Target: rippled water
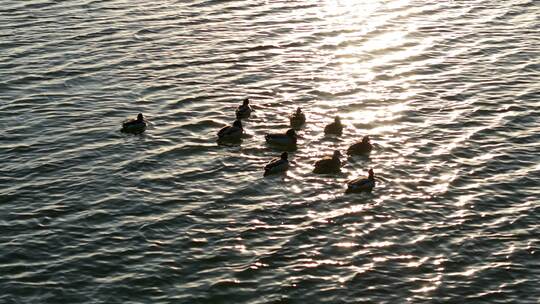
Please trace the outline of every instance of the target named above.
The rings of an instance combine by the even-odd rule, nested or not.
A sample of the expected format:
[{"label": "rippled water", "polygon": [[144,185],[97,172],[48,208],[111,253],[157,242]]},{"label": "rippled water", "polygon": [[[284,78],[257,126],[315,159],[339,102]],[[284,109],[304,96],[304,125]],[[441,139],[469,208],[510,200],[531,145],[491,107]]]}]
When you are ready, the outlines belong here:
[{"label": "rippled water", "polygon": [[[540,135],[540,2],[535,0],[407,1],[201,1],[96,1],[4,0],[0,9],[0,205],[0,303],[457,303],[539,303]],[[262,178],[262,166],[280,152],[265,144],[263,134],[288,129],[287,115],[299,106],[306,110],[308,123],[300,132],[299,149],[289,156],[294,162],[287,175]],[[368,133],[376,147],[369,157],[347,158],[341,175],[312,175],[313,162],[336,149],[343,150]],[[216,145],[216,131],[234,119],[234,110],[244,97],[250,97],[256,112],[244,124],[247,134],[241,145]],[[346,181],[365,174],[368,167],[374,169],[378,183],[372,194],[344,195]],[[141,136],[119,133],[121,121],[143,111],[152,124]],[[323,128],[338,114],[347,126],[342,137],[323,137]]]}]

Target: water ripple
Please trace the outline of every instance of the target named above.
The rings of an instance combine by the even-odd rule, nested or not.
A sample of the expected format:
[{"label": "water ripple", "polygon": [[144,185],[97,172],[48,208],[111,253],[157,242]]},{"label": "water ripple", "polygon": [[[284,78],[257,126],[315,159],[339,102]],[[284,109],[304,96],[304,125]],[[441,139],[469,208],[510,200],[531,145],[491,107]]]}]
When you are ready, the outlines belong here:
[{"label": "water ripple", "polygon": [[[213,303],[366,302],[389,303],[412,302],[537,303],[538,255],[539,140],[538,3],[532,0],[515,0],[498,3],[483,0],[422,3],[411,1],[216,1],[71,1],[6,1],[0,9],[0,125],[3,130],[0,136],[0,199],[5,211],[0,217],[0,271],[0,303],[111,303],[146,302]],[[299,148],[289,153],[292,164],[287,174],[263,178],[262,166],[282,152],[264,143],[264,133],[285,131],[289,126],[288,115],[301,106],[307,114],[307,123],[299,131]],[[317,176],[312,173],[314,161],[338,149],[342,151],[365,135],[370,135],[375,150],[367,157],[345,157],[341,174]],[[255,110],[243,123],[247,134],[240,144],[217,145],[216,131],[234,120],[234,109],[248,96]],[[375,169],[377,185],[372,194],[345,195],[346,181],[365,175],[368,168]],[[130,135],[119,132],[121,121],[143,111],[150,124],[144,135]],[[324,126],[338,114],[345,125],[342,137],[323,136]]]}]

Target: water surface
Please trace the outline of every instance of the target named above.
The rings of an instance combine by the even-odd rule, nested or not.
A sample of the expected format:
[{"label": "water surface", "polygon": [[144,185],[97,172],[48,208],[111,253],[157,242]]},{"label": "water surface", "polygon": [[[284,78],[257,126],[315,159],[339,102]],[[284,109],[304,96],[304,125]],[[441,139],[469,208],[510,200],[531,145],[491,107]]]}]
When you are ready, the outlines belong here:
[{"label": "water surface", "polygon": [[[539,303],[540,92],[539,51],[540,2],[532,0],[414,1],[140,1],[24,1],[6,0],[0,8],[0,204],[0,303],[457,303]],[[285,131],[295,107],[303,107],[308,121],[300,133],[298,150],[289,155],[294,164],[286,175],[262,178],[262,166],[281,152],[264,144],[264,133]],[[311,173],[315,160],[347,147],[368,133],[376,147],[369,157],[346,158],[341,175],[318,176]],[[234,109],[248,96],[256,111],[244,124],[247,134],[240,145],[216,145],[216,131],[234,120]],[[366,174],[367,169],[374,168],[378,183],[372,194],[344,195],[346,181]],[[120,134],[120,122],[142,111],[152,123],[143,135]],[[346,126],[342,137],[324,137],[323,128],[338,114]]]}]

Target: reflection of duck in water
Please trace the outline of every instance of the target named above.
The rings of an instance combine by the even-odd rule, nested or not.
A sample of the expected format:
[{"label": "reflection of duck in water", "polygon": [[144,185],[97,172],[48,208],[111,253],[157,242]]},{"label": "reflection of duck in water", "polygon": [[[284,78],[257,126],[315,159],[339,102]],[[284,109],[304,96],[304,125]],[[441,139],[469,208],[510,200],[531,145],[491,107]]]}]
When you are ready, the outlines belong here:
[{"label": "reflection of duck in water", "polygon": [[297,141],[297,135],[295,131],[292,129],[290,129],[284,134],[275,133],[271,134],[266,134],[265,137],[266,141],[270,144],[280,145],[285,146],[292,146],[296,145]]},{"label": "reflection of duck in water", "polygon": [[367,178],[361,177],[363,178],[358,178],[347,183],[348,187],[346,191],[347,193],[368,192],[372,191],[375,185],[374,173],[372,169],[368,170],[369,175]]},{"label": "reflection of duck in water", "polygon": [[139,134],[145,131],[147,125],[143,115],[142,113],[139,113],[136,119],[131,119],[124,122],[123,121],[122,128],[122,132]]},{"label": "reflection of duck in water", "polygon": [[340,135],[342,134],[343,126],[342,124],[339,116],[336,116],[334,122],[330,124],[325,127],[324,132],[326,134],[331,134]]},{"label": "reflection of duck in water", "polygon": [[327,156],[319,160],[315,163],[315,167],[313,171],[314,173],[318,174],[339,173],[340,171],[341,163],[340,159],[341,155],[340,151],[336,150],[334,152],[332,157]]},{"label": "reflection of duck in water", "polygon": [[242,124],[240,120],[235,120],[232,126],[226,126],[221,129],[220,130],[217,135],[218,135],[218,140],[240,140],[242,135],[243,135],[243,128]]},{"label": "reflection of duck in water", "polygon": [[274,173],[278,173],[285,172],[289,167],[288,154],[287,152],[283,152],[280,158],[276,158],[270,161],[264,168],[264,176],[266,176]]},{"label": "reflection of duck in water", "polygon": [[243,100],[243,104],[239,106],[238,107],[236,110],[236,115],[237,119],[239,119],[248,118],[250,115],[252,111],[252,109],[250,105],[249,104],[249,98],[246,98]]},{"label": "reflection of duck in water", "polygon": [[347,154],[352,155],[359,155],[366,154],[370,153],[373,147],[370,141],[369,135],[368,137],[367,135],[362,138],[362,140],[350,146],[347,151]]},{"label": "reflection of duck in water", "polygon": [[293,113],[290,117],[290,124],[292,128],[299,128],[305,123],[306,119],[305,115],[302,111],[300,107],[298,107],[295,113]]}]

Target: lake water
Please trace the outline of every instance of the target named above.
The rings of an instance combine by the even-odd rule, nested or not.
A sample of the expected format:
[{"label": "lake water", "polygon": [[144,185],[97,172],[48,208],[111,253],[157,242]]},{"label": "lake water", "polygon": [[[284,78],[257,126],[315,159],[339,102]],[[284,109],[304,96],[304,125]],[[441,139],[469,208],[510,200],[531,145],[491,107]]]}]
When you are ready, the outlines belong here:
[{"label": "lake water", "polygon": [[[534,303],[540,303],[540,4],[537,0],[406,1],[391,0],[339,1],[246,1],[3,0],[0,13],[0,303]],[[302,107],[308,116],[287,174],[263,178],[262,167],[281,152],[265,144],[264,133],[285,131],[295,107]],[[345,157],[341,175],[313,175],[313,162],[337,149],[342,151],[368,133],[375,147],[369,157]],[[234,109],[248,96],[256,111],[243,123],[247,134],[240,145],[217,145],[216,131],[234,120]],[[345,194],[347,181],[365,174],[372,167],[378,184],[371,194]],[[151,124],[142,136],[120,133],[121,121],[143,112]],[[323,128],[338,114],[346,126],[342,137],[323,136]]]}]

